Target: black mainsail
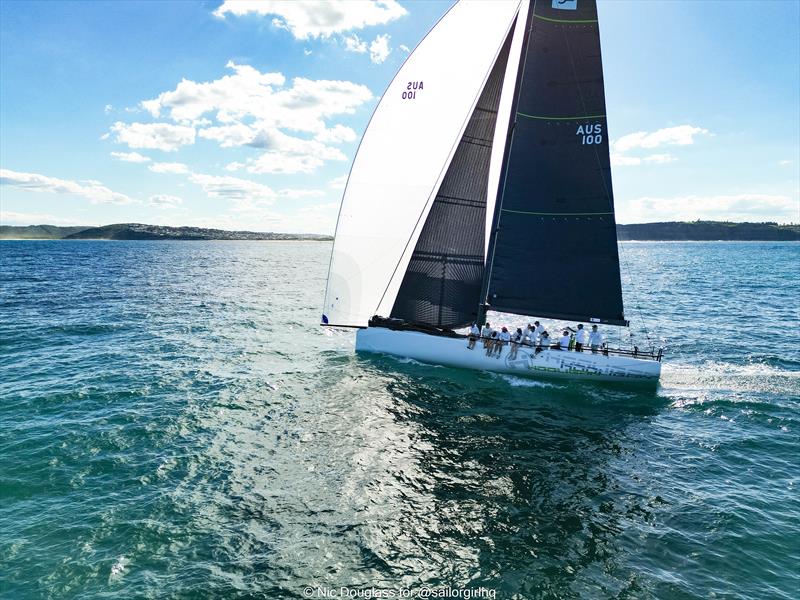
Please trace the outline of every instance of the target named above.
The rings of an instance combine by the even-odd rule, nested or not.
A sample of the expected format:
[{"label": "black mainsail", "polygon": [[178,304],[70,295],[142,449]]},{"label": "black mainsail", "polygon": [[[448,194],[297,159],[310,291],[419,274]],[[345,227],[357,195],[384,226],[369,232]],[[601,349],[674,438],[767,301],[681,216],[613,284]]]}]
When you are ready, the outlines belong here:
[{"label": "black mainsail", "polygon": [[486,308],[519,314],[621,325],[627,325],[623,311],[610,164],[610,160],[596,0],[533,0],[530,7],[528,35],[523,50],[512,122],[498,193],[485,276]]}]

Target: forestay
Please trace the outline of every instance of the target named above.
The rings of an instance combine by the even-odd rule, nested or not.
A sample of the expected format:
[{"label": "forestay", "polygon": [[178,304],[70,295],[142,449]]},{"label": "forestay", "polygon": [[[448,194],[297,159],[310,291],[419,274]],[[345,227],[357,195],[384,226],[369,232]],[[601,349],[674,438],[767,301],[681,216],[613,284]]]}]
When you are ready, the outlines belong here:
[{"label": "forestay", "polygon": [[373,115],[361,142],[348,179],[337,225],[324,308],[323,323],[344,326],[365,326],[373,313],[389,314],[429,210],[490,72],[506,39],[519,7],[519,0],[483,2],[460,2],[453,6],[428,34],[406,61],[387,89]]}]

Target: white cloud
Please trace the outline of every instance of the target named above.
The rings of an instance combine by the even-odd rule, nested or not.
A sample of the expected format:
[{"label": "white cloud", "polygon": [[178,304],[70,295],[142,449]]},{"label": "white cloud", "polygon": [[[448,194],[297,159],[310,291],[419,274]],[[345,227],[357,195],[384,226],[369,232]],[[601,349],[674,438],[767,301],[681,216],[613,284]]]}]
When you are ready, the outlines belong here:
[{"label": "white cloud", "polygon": [[158,194],[150,196],[148,203],[151,206],[162,209],[172,208],[183,203],[183,199],[174,195],[164,194]]},{"label": "white cloud", "polygon": [[151,159],[148,157],[143,155],[136,152],[111,152],[110,155],[118,160],[126,162],[138,163],[142,163],[149,162]]},{"label": "white cloud", "polygon": [[389,41],[390,37],[387,33],[382,35],[378,35],[370,44],[369,49],[371,61],[376,64],[381,64],[386,60],[391,52],[391,48],[389,46]]},{"label": "white cloud", "polygon": [[78,196],[86,199],[95,204],[107,203],[116,204],[129,204],[135,201],[126,195],[111,190],[97,181],[91,180],[79,182],[50,177],[41,174],[17,172],[6,169],[0,169],[0,185],[7,185],[26,190]]},{"label": "white cloud", "polygon": [[649,155],[641,157],[629,155],[631,151],[646,149],[651,149],[663,146],[682,146],[694,144],[695,137],[709,134],[709,130],[689,125],[683,125],[675,127],[663,128],[650,133],[642,131],[628,134],[610,143],[611,161],[612,166],[630,166],[639,165],[644,163],[659,164],[674,162],[677,158],[667,153]]},{"label": "white cloud", "polygon": [[108,114],[113,110],[113,106],[110,104],[106,104],[104,108],[104,113],[107,114]]},{"label": "white cloud", "polygon": [[[216,140],[222,147],[246,145],[266,150],[259,158],[249,159],[244,163],[236,162],[225,167],[229,170],[236,170],[243,167],[251,173],[310,173],[327,161],[344,161],[348,158],[337,148],[325,144],[318,140],[308,140],[288,135],[275,128],[260,128],[238,124],[233,126],[209,128],[200,131],[200,136]],[[336,140],[349,139],[349,135],[352,130],[344,127],[323,132],[323,137]]]},{"label": "white cloud", "polygon": [[326,38],[333,34],[369,26],[384,24],[406,15],[407,11],[395,0],[358,1],[346,0],[294,0],[290,2],[278,0],[226,0],[213,13],[216,17],[225,18],[226,14],[241,16],[253,13],[262,16],[273,16],[272,25],[287,30],[297,39],[304,39],[320,37]]},{"label": "white cloud", "polygon": [[797,222],[800,209],[799,201],[783,195],[745,194],[703,196],[693,195],[670,197],[643,197],[625,201],[616,201],[618,222],[625,223],[668,221],[718,220],[733,221],[762,221]]},{"label": "white cloud", "polygon": [[612,143],[613,149],[618,152],[623,153],[635,149],[650,149],[666,145],[692,145],[696,136],[709,134],[708,130],[702,128],[689,125],[682,125],[677,127],[663,128],[651,133],[641,131],[623,136]]},{"label": "white cloud", "polygon": [[357,140],[357,134],[351,128],[337,124],[332,128],[323,130],[314,137],[316,141],[324,143],[334,143],[351,142]]},{"label": "white cloud", "polygon": [[368,48],[367,46],[367,42],[363,41],[355,34],[351,36],[344,36],[342,39],[345,45],[345,50],[352,52],[361,53],[366,53]]},{"label": "white cloud", "polygon": [[277,195],[275,191],[268,186],[252,181],[229,176],[216,176],[201,174],[190,174],[189,180],[201,186],[209,197],[240,201],[245,200],[266,201],[271,202]]},{"label": "white cloud", "polygon": [[53,214],[41,213],[24,213],[8,211],[0,211],[0,223],[5,224],[32,225],[46,224],[55,225],[74,225],[85,224],[73,219],[59,217]]},{"label": "white cloud", "polygon": [[154,163],[147,168],[152,171],[158,173],[183,174],[190,172],[188,168],[184,163],[174,162],[161,162],[159,163]]},{"label": "white cloud", "polygon": [[410,49],[408,46],[401,44],[399,47],[400,50],[406,53],[410,53]]},{"label": "white cloud", "polygon": [[331,144],[354,141],[358,137],[352,129],[340,124],[327,124],[328,120],[340,115],[353,114],[358,107],[373,98],[368,87],[347,81],[294,78],[289,85],[282,73],[262,73],[252,67],[229,62],[227,66],[233,73],[212,81],[200,83],[184,79],[174,88],[140,104],[154,117],[168,116],[175,124],[116,123],[112,128],[118,140],[135,147],[157,147],[163,150],[174,150],[181,145],[194,143],[195,136],[215,141],[222,149],[246,145],[267,150],[263,156],[251,159],[246,163],[230,163],[228,170],[243,168],[259,173],[309,173],[329,160],[347,160],[346,156]]},{"label": "white cloud", "polygon": [[779,166],[788,166],[794,163],[790,160],[780,160],[778,163]]},{"label": "white cloud", "polygon": [[639,157],[627,156],[617,152],[611,151],[611,166],[630,166],[639,165],[643,163],[660,164],[664,164],[676,161],[678,159],[669,153],[648,155],[644,157]]},{"label": "white cloud", "polygon": [[349,176],[345,174],[334,178],[330,180],[328,184],[330,188],[338,190],[344,190],[348,177]]},{"label": "white cloud", "polygon": [[180,146],[194,144],[196,133],[194,128],[180,125],[174,125],[166,123],[128,123],[118,122],[112,124],[111,131],[116,134],[116,141],[127,145],[132,148],[139,148],[156,149],[164,151],[176,151]]}]

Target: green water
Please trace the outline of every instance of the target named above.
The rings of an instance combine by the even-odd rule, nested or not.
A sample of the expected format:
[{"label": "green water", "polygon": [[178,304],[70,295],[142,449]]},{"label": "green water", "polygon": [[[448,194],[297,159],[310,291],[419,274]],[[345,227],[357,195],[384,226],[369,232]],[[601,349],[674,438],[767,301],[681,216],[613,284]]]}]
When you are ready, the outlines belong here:
[{"label": "green water", "polygon": [[645,337],[635,305],[640,305],[651,335],[667,345],[662,382],[656,391],[582,384],[548,383],[426,366],[390,358],[363,359],[353,354],[353,334],[317,328],[330,249],[328,243],[196,242],[0,242],[0,595],[4,598],[302,598],[304,587],[420,593],[421,589],[488,590],[498,598],[800,598],[800,502],[797,495],[800,447],[800,320],[798,316],[800,243],[628,243],[623,247],[625,303],[638,341]]}]

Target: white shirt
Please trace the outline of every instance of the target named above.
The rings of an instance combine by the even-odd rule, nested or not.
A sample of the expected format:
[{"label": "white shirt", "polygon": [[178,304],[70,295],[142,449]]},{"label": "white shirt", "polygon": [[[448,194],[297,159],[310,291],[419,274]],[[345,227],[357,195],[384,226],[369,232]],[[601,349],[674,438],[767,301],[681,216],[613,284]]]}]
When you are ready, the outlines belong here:
[{"label": "white shirt", "polygon": [[490,326],[486,325],[485,325],[481,331],[481,336],[484,337],[489,338],[493,332],[492,328]]},{"label": "white shirt", "polygon": [[541,335],[545,330],[544,326],[540,324],[537,326],[536,326],[534,330],[537,336],[540,337],[541,337]]},{"label": "white shirt", "polygon": [[570,341],[570,337],[568,334],[563,336],[560,339],[560,345],[562,349],[568,349],[569,347]]},{"label": "white shirt", "polygon": [[549,335],[547,336],[541,336],[537,337],[537,344],[541,346],[545,347],[549,345],[550,341]]},{"label": "white shirt", "polygon": [[471,335],[476,336],[480,335],[480,331],[477,325],[473,324],[470,329],[470,333]]},{"label": "white shirt", "polygon": [[585,328],[582,328],[577,331],[576,336],[576,343],[579,343],[583,345],[587,344],[588,338],[588,333]]},{"label": "white shirt", "polygon": [[590,345],[594,346],[595,345],[600,346],[603,342],[603,338],[602,334],[598,331],[593,331],[589,336],[589,341]]},{"label": "white shirt", "polygon": [[510,341],[511,337],[510,333],[506,331],[504,332],[500,332],[498,338],[502,341],[506,342]]}]

